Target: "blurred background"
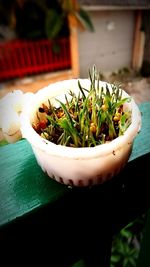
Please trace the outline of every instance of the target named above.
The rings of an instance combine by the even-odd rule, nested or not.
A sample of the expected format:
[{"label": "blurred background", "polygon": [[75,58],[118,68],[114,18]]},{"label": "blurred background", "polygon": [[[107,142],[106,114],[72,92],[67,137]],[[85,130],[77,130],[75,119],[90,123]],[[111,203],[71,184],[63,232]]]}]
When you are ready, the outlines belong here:
[{"label": "blurred background", "polygon": [[128,92],[132,92],[133,96],[137,96],[137,103],[149,99],[150,54],[150,20],[149,16],[150,6],[150,0],[134,0],[130,1],[112,0],[58,0],[54,1],[46,0],[0,0],[0,96],[2,97],[7,91],[19,88],[24,91],[36,91],[52,82],[59,80],[77,77],[87,78],[89,69],[94,63],[102,74],[100,78],[109,81],[115,81],[117,80],[125,82],[125,87]]}]

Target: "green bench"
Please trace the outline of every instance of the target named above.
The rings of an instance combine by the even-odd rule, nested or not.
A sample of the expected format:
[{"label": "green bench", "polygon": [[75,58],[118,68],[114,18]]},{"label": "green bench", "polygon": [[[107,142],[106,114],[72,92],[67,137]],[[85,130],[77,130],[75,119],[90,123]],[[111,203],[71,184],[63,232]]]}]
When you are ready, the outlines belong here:
[{"label": "green bench", "polygon": [[150,205],[149,183],[147,174],[150,164],[150,101],[139,106],[142,113],[142,128],[133,145],[133,150],[128,163],[124,169],[115,177],[109,181],[103,184],[89,188],[69,188],[47,177],[37,164],[34,155],[30,146],[24,139],[14,144],[4,145],[0,149],[0,242],[2,245],[1,253],[2,257],[6,251],[5,263],[10,259],[9,255],[14,251],[11,261],[16,266],[21,266],[18,254],[28,265],[33,261],[35,266],[42,260],[42,264],[37,266],[67,267],[70,266],[82,258],[86,267],[108,267],[110,259],[112,236],[116,233],[123,227],[149,209]]}]

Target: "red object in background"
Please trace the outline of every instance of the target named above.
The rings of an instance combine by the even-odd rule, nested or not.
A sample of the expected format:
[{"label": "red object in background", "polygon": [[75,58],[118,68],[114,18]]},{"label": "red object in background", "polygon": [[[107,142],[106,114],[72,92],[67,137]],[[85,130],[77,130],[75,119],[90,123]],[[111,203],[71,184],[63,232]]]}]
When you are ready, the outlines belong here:
[{"label": "red object in background", "polygon": [[[3,43],[0,43],[0,81],[4,80],[17,77],[22,77],[26,75],[57,71],[57,70],[70,69],[71,67],[70,45],[69,38],[64,38],[57,41],[57,44],[53,41],[46,40],[34,41],[29,41],[15,40]],[[55,50],[57,45],[58,50],[56,53]]]}]

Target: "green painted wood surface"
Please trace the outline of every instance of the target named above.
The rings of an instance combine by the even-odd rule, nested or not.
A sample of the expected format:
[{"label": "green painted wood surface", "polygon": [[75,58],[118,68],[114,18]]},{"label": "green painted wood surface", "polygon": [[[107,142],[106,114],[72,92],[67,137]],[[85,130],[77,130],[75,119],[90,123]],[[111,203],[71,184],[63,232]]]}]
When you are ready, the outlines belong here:
[{"label": "green painted wood surface", "polygon": [[[26,140],[22,140],[14,144],[10,144],[2,147],[0,147],[0,226],[6,225],[8,223],[14,221],[18,218],[26,215],[30,213],[35,210],[55,201],[60,198],[64,195],[70,193],[70,189],[66,186],[60,184],[46,176],[38,165],[34,156],[32,150],[30,146]],[[140,105],[140,109],[142,113],[142,128],[139,134],[136,138],[134,142],[133,150],[131,155],[129,161],[133,161],[143,155],[150,153],[150,102],[148,102]]]},{"label": "green painted wood surface", "polygon": [[46,176],[38,165],[34,156],[31,148],[29,144],[23,139],[15,144],[11,144],[4,146],[0,148],[0,212],[0,225],[5,224],[41,206],[54,201],[69,190],[66,186],[60,184],[51,179]]},{"label": "green painted wood surface", "polygon": [[133,146],[132,154],[131,155],[129,161],[133,160],[139,157],[148,153],[150,153],[150,102],[145,102],[147,103],[143,103],[139,106],[142,116],[142,125],[140,133],[139,133],[135,139]]}]

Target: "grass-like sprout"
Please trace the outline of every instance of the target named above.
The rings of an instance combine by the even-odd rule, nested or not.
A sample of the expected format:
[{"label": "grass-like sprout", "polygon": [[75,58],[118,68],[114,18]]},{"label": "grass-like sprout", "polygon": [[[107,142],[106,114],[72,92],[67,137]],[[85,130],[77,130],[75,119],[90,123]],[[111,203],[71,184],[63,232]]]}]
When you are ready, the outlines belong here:
[{"label": "grass-like sprout", "polygon": [[89,71],[90,89],[84,88],[78,79],[79,94],[77,95],[72,92],[68,93],[71,99],[65,95],[65,103],[64,103],[57,99],[59,106],[58,108],[54,107],[48,99],[48,105],[42,103],[38,111],[39,112],[45,113],[45,118],[43,122],[38,115],[39,121],[33,125],[34,129],[44,138],[56,144],[74,147],[91,147],[111,141],[119,136],[124,134],[131,122],[131,111],[124,111],[123,106],[125,103],[130,101],[130,97],[122,98],[122,90],[120,85],[110,84],[110,88],[106,82],[106,88],[100,87],[100,74],[94,65],[91,71]]}]

